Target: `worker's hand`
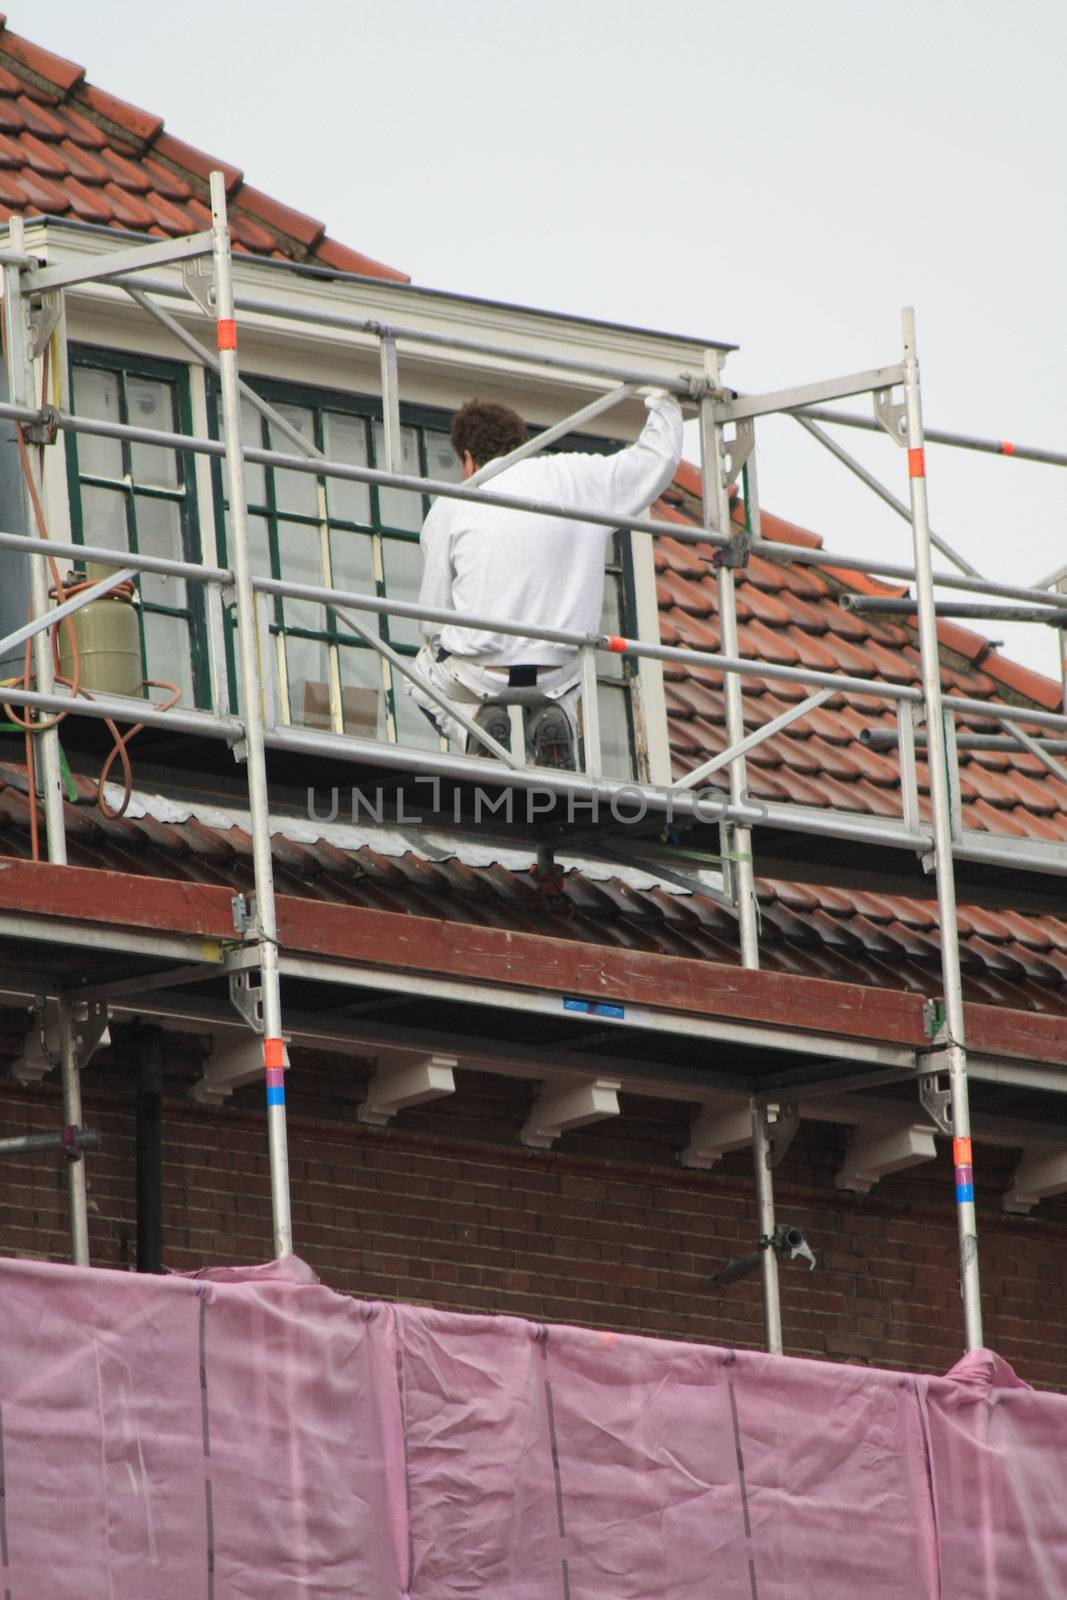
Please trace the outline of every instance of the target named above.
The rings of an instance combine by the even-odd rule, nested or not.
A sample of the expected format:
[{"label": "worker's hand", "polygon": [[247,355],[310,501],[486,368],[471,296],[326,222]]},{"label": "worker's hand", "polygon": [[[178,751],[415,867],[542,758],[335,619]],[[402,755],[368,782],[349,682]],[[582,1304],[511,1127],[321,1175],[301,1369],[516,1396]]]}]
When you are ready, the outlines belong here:
[{"label": "worker's hand", "polygon": [[668,391],[662,388],[654,386],[643,386],[636,391],[644,400],[647,409],[659,401],[669,400],[672,398]]}]

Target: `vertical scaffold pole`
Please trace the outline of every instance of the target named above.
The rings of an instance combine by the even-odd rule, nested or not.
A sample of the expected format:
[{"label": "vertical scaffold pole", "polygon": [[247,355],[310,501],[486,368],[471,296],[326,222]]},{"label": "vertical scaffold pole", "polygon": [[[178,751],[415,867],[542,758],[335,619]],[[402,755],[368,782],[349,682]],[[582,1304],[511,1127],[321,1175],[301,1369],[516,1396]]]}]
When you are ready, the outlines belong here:
[{"label": "vertical scaffold pole", "polygon": [[[774,1235],[776,1226],[771,1158],[771,1142],[768,1134],[766,1106],[753,1099],[751,1109],[759,1234],[769,1241]],[[773,1248],[768,1245],[761,1252],[761,1266],[767,1351],[772,1354],[783,1354],[778,1258]]]},{"label": "vertical scaffold pole", "polygon": [[946,1032],[945,1059],[950,1083],[954,1165],[962,1292],[967,1350],[979,1349],[983,1342],[964,1018],[951,827],[951,796],[943,710],[928,514],[923,429],[914,312],[910,307],[903,310],[905,417],[921,660],[927,734]]},{"label": "vertical scaffold pole", "polygon": [[[16,265],[4,265],[4,325],[8,389],[11,401],[34,409],[37,403],[34,393],[34,365],[30,341],[28,306],[22,293],[20,268]],[[67,858],[58,729],[53,727],[33,736],[37,771],[42,790],[48,859],[54,863],[65,863]],[[37,633],[32,644],[36,687],[41,693],[54,694],[55,682],[50,631]],[[49,579],[45,555],[29,555],[31,604],[33,617],[43,616],[49,608]],[[35,537],[40,537],[30,485],[26,481],[17,456],[13,452],[10,467],[22,483],[26,532]],[[25,249],[23,218],[14,215],[9,222],[9,237],[13,253],[23,254]],[[43,505],[43,488],[38,477],[31,447],[26,453],[37,494]]]},{"label": "vertical scaffold pole", "polygon": [[[713,399],[707,394],[700,402],[700,427],[704,526],[728,534],[731,528],[728,486],[724,479],[724,451],[721,425],[715,420]],[[749,828],[733,827],[727,832],[732,858],[731,868],[736,889],[741,965],[754,970],[760,967],[751,834]],[[764,1111],[752,1103],[753,1146],[760,1232],[772,1236],[775,1225],[773,1187]],[[761,1256],[766,1342],[769,1353],[782,1353],[782,1344],[778,1260],[770,1247]],[[717,598],[720,626],[720,647],[724,655],[739,655],[733,569],[720,563],[717,573]],[[724,692],[727,744],[738,745],[744,736],[742,684],[738,673],[724,673]],[[741,806],[747,799],[746,766],[743,755],[729,764],[730,803]],[[705,377],[717,376],[717,366],[710,352],[705,359]]]},{"label": "vertical scaffold pole", "polygon": [[[58,1024],[64,1124],[66,1129],[81,1128],[83,1119],[77,1033],[68,1003],[60,1000],[58,1012]],[[71,1259],[75,1265],[90,1265],[87,1201],[84,1158],[79,1151],[68,1151],[66,1167],[69,1213],[68,1218]]]},{"label": "vertical scaffold pole", "polygon": [[277,1258],[293,1252],[289,1179],[277,933],[258,654],[256,644],[256,615],[248,535],[231,262],[224,177],[216,170],[210,178],[220,384],[226,440],[226,460],[230,515],[230,563],[233,571],[237,618],[237,661],[244,734],[255,887],[274,1244]]},{"label": "vertical scaffold pole", "polygon": [[[13,263],[3,266],[5,358],[8,393],[13,403],[36,407],[34,362],[30,340],[29,306],[22,292],[21,269]],[[53,864],[66,864],[67,856],[58,728],[52,727],[33,735],[36,775],[42,791],[47,858]],[[89,1265],[87,1198],[84,1156],[74,1152],[67,1161],[68,1225],[72,1263]],[[81,1090],[75,1030],[67,1007],[61,1003],[59,1016],[60,1072],[65,1127],[81,1127]],[[45,530],[38,528],[33,489],[43,507],[43,488],[31,448],[25,453],[34,488],[27,480],[14,441],[7,469],[16,474],[21,483],[26,532],[40,538]],[[51,633],[44,629],[32,641],[35,687],[42,693],[54,694],[55,681]],[[44,554],[29,555],[31,613],[35,617],[43,616],[49,607],[49,576]],[[14,215],[9,222],[9,238],[13,254],[25,253],[24,219]]]}]

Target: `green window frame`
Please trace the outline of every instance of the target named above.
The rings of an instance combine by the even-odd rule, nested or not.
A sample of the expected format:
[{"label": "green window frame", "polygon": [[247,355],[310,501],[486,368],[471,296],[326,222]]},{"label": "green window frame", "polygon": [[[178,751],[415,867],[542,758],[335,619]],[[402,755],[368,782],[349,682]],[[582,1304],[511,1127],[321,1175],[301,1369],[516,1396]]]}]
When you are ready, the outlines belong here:
[{"label": "green window frame", "polygon": [[[245,462],[252,569],[262,575],[412,601],[417,599],[422,567],[418,536],[431,503],[430,496]],[[421,711],[404,692],[390,663],[351,631],[331,608],[278,596],[269,603],[281,719],[286,723],[435,749],[441,742]],[[246,381],[327,457],[373,467],[385,464],[381,399],[246,375]],[[609,776],[632,777],[635,769],[631,662],[606,652],[598,660],[604,767]],[[407,404],[401,408],[403,470],[413,475],[458,481],[460,473],[449,443],[451,412]],[[633,633],[635,609],[628,533],[613,535],[605,585],[604,631]],[[360,619],[401,655],[413,658],[422,642],[417,621],[363,613]],[[240,412],[244,445],[293,453],[295,446],[246,399]],[[223,462],[212,462],[219,564],[227,566],[227,504]],[[218,382],[208,375],[208,415],[213,437],[222,437]],[[232,615],[226,628],[232,703],[236,711]],[[610,441],[563,440],[562,448],[612,449]]]},{"label": "green window frame", "polygon": [[[192,455],[159,446],[66,431],[65,440],[72,540],[85,546],[88,561],[93,544],[198,563],[202,556]],[[184,364],[117,350],[75,343],[69,356],[73,411],[78,414],[170,432],[192,432],[188,368]],[[145,694],[150,681],[176,682],[184,703],[204,707],[209,704],[204,596],[202,586],[179,578],[144,574],[137,579],[135,597]]]},{"label": "green window frame", "polygon": [[[430,503],[428,496],[246,463],[245,476],[253,570],[258,574],[415,601],[421,578],[419,532]],[[436,749],[438,740],[427,720],[401,688],[390,664],[346,626],[333,610],[304,601],[276,596],[270,605],[281,719],[292,724]],[[384,457],[380,401],[258,377],[245,379],[293,426],[331,458],[374,467]],[[459,479],[448,441],[448,413],[407,407],[402,421],[403,469],[413,475]],[[364,613],[360,619],[403,656],[415,656],[420,640],[417,622]],[[245,399],[241,411],[243,444],[294,453],[293,444]],[[213,475],[220,563],[227,563],[228,508],[222,462],[215,461]],[[218,385],[212,380],[208,392],[209,423],[214,437],[222,437]],[[232,615],[227,630],[232,702],[236,692]]]}]

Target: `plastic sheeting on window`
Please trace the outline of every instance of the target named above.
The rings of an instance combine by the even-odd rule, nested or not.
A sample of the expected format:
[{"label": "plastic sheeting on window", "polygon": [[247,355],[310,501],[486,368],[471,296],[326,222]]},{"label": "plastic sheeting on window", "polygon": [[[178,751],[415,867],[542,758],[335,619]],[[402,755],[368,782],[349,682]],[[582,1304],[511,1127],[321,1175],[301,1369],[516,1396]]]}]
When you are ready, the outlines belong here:
[{"label": "plastic sheeting on window", "polygon": [[941,1379],[554,1326],[353,1301],[328,1290],[296,1259],[264,1266],[161,1278],[18,1261],[0,1262],[0,1592],[16,1600],[550,1600],[1044,1600],[1067,1596],[1067,1398],[1030,1391],[996,1355],[977,1351]]}]

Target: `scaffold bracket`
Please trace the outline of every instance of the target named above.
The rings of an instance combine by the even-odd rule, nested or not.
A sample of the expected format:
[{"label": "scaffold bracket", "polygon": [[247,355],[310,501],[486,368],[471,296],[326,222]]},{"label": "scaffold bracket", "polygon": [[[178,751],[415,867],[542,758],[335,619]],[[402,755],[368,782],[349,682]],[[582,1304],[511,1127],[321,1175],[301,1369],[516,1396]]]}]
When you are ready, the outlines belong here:
[{"label": "scaffold bracket", "polygon": [[881,388],[873,391],[873,407],[876,420],[895,442],[902,447],[906,445],[906,408],[904,402],[893,402],[891,388]]},{"label": "scaffold bracket", "polygon": [[182,270],[183,284],[186,291],[206,315],[214,317],[216,296],[214,265],[210,257],[198,257],[182,261]]},{"label": "scaffold bracket", "polygon": [[799,1113],[796,1103],[769,1102],[762,1105],[761,1112],[766,1132],[767,1146],[767,1165],[772,1170],[778,1167],[785,1158],[799,1127]]},{"label": "scaffold bracket", "polygon": [[952,1095],[946,1071],[937,1070],[923,1075],[919,1079],[919,1098],[922,1106],[941,1133],[952,1136],[953,1128],[951,1109]]},{"label": "scaffold bracket", "polygon": [[723,441],[723,481],[726,486],[736,479],[752,453],[754,446],[754,421],[750,418],[738,420],[735,426],[735,433],[732,439]]},{"label": "scaffold bracket", "polygon": [[43,293],[40,309],[30,317],[30,345],[33,358],[38,358],[43,352],[60,321],[63,307],[62,294],[60,290],[56,289]]},{"label": "scaffold bracket", "polygon": [[229,983],[230,1001],[255,1034],[262,1034],[264,1029],[263,1012],[263,998],[261,985],[257,980],[257,970],[234,972],[230,974]]}]

